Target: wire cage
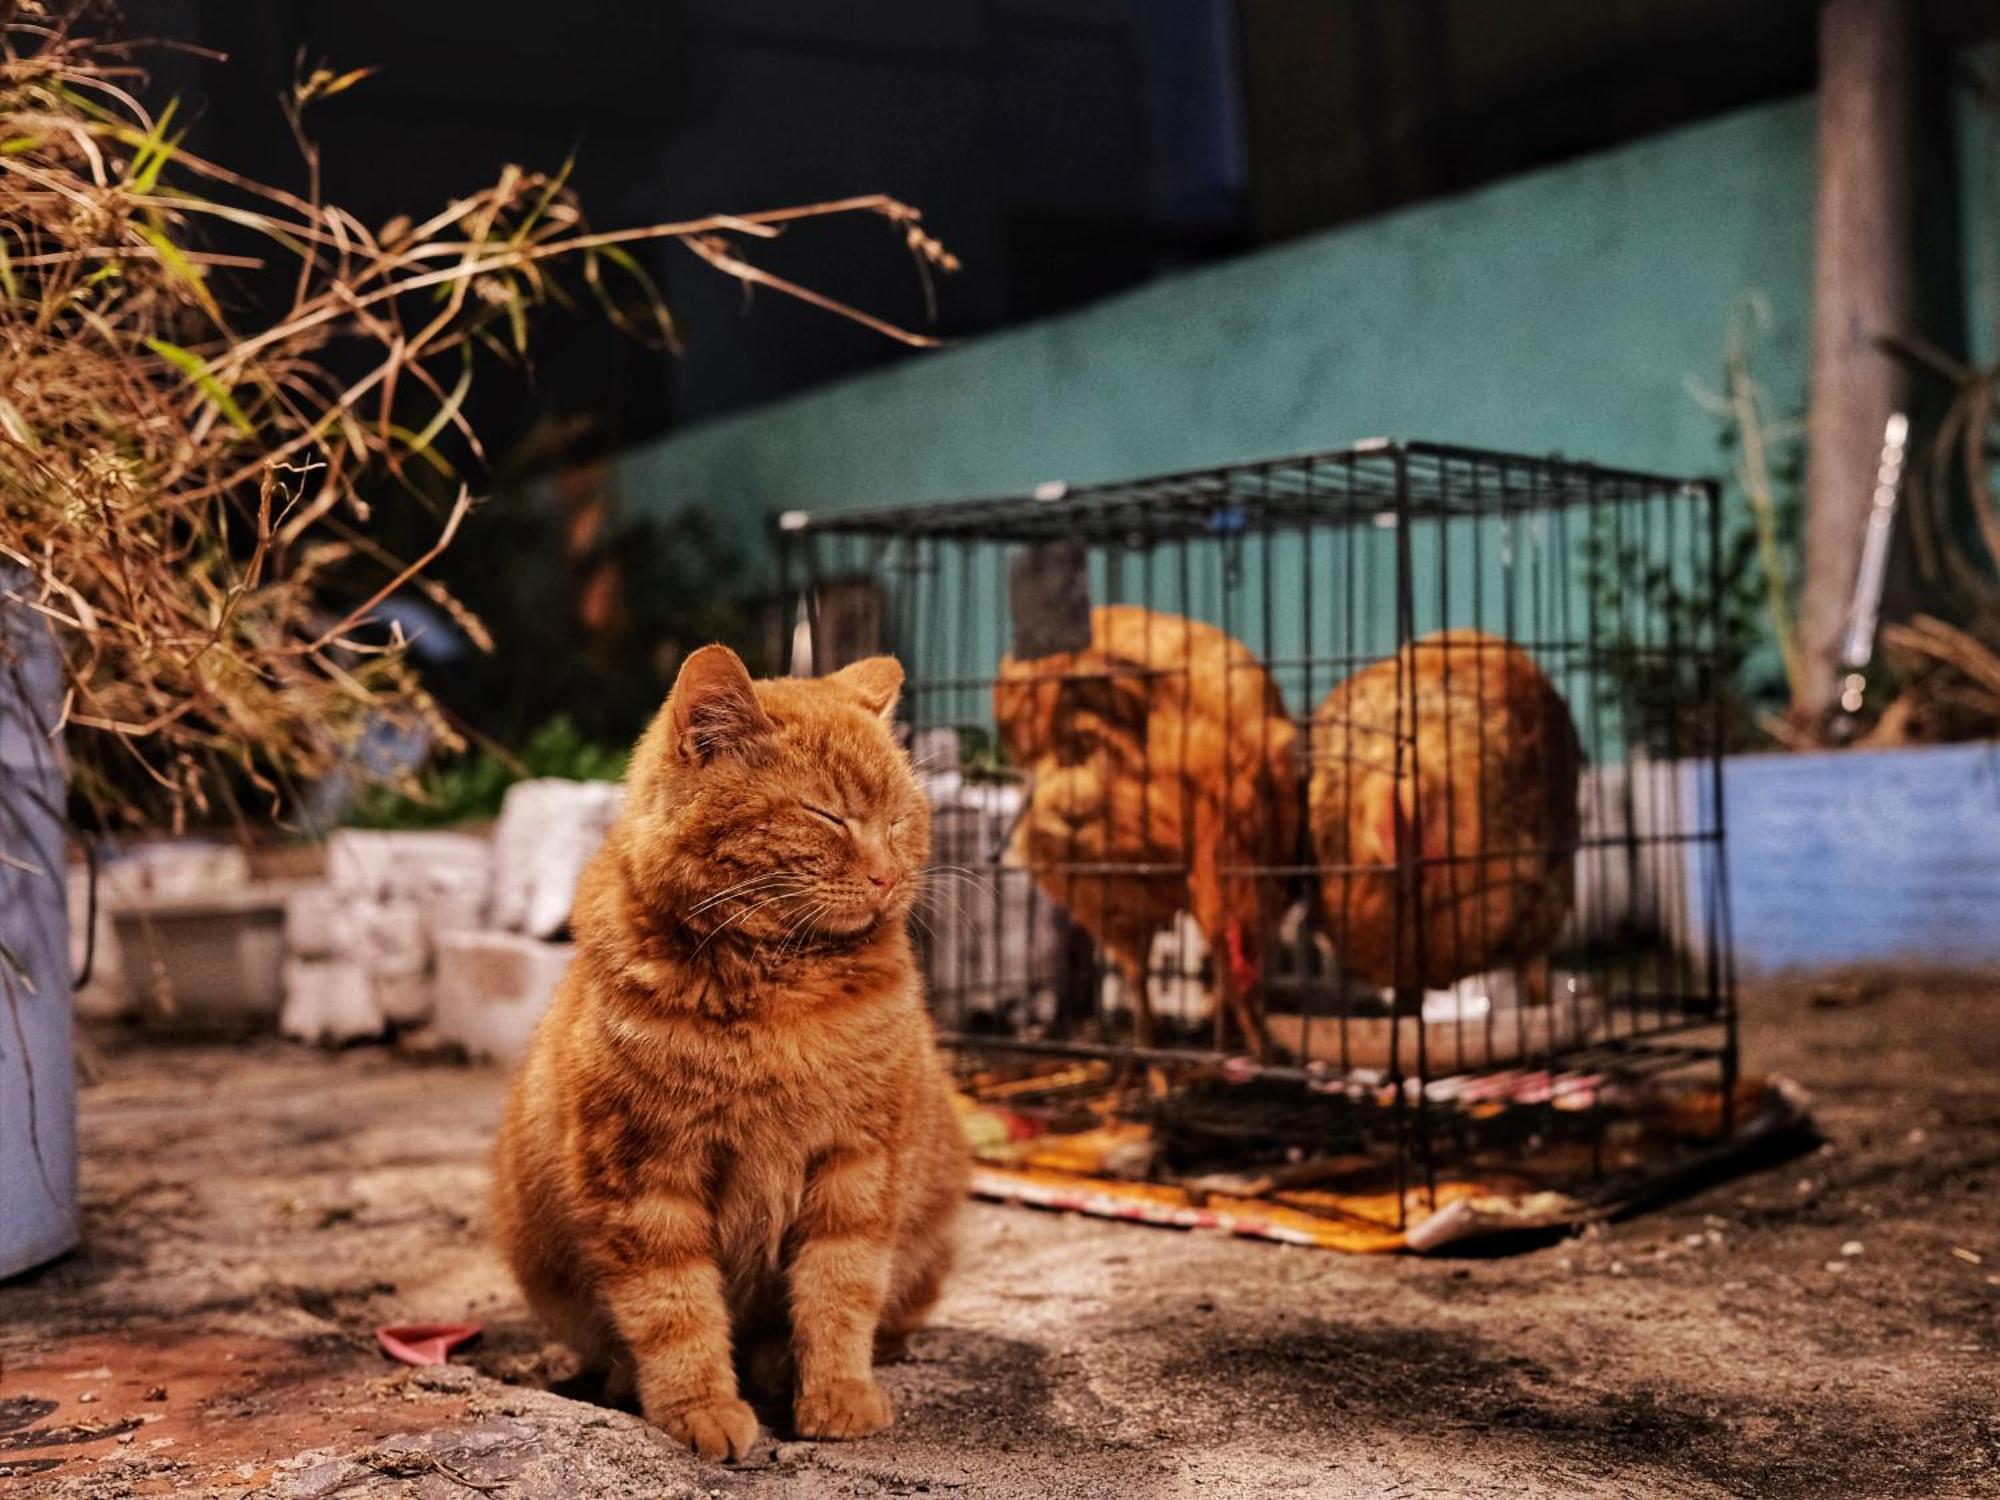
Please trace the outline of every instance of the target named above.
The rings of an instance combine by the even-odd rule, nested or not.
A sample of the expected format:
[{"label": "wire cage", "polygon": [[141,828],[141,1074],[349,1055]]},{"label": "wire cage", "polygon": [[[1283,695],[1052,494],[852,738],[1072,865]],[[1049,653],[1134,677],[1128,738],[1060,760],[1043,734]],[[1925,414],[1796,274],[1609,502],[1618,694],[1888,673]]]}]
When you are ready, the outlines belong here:
[{"label": "wire cage", "polygon": [[1248,1152],[1380,1173],[1385,1214],[1400,1226],[1453,1160],[1524,1161],[1560,1147],[1602,1165],[1606,1111],[1653,1080],[1703,1070],[1716,1087],[1708,1130],[1730,1129],[1737,1057],[1723,852],[1719,494],[1714,484],[1435,444],[1373,441],[1349,449],[994,500],[785,515],[778,527],[796,670],[828,671],[875,649],[895,652],[909,673],[901,710],[936,827],[928,894],[914,929],[942,1039],[968,1079],[1057,1111],[1103,1109],[1149,1121],[1165,1161],[1190,1170]]}]

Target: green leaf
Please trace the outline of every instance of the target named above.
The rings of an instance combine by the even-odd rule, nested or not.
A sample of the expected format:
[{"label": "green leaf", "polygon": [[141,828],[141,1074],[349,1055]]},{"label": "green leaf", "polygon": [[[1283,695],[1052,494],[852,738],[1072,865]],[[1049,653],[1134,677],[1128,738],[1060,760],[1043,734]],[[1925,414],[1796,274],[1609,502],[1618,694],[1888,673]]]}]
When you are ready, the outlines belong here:
[{"label": "green leaf", "polygon": [[467,345],[463,350],[463,370],[460,378],[437,412],[421,431],[414,435],[409,445],[412,452],[427,452],[431,445],[462,407],[470,388],[473,376],[472,351]]},{"label": "green leaf", "polygon": [[624,271],[638,286],[642,294],[646,313],[656,328],[662,340],[670,347],[677,345],[678,333],[670,312],[655,280],[640,262],[620,246],[606,245],[595,248],[585,259],[586,278],[604,312],[621,328],[628,327],[629,311],[619,304],[600,274],[597,262],[599,257]]},{"label": "green leaf", "polygon": [[214,321],[221,322],[221,313],[210,292],[200,271],[160,229],[152,225],[140,224],[134,226],[139,234],[153,247],[172,276],[185,282],[204,310]]},{"label": "green leaf", "polygon": [[389,424],[388,429],[391,436],[403,444],[410,454],[423,459],[436,469],[441,476],[449,478],[453,472],[451,465],[415,432],[396,424]]},{"label": "green leaf", "polygon": [[93,120],[118,128],[123,126],[119,116],[86,93],[58,83],[49,85],[50,94],[63,103],[77,110]]},{"label": "green leaf", "polygon": [[509,322],[513,344],[520,357],[525,358],[528,351],[528,329],[526,313],[518,286],[510,286],[511,294],[504,303],[504,309]]},{"label": "green leaf", "polygon": [[566,159],[558,173],[549,180],[528,213],[519,224],[509,239],[510,247],[517,248],[525,241],[535,224],[539,222],[549,205],[564,187],[574,168],[575,159],[573,155]]},{"label": "green leaf", "polygon": [[162,169],[182,137],[167,138],[166,132],[177,110],[178,99],[169,101],[151,130],[141,139],[128,167],[127,185],[131,190],[143,193],[151,191]]},{"label": "green leaf", "polygon": [[256,429],[231,395],[200,357],[185,349],[149,335],[142,340],[145,346],[185,372],[189,378],[218,408],[237,431],[247,437],[256,437]]}]

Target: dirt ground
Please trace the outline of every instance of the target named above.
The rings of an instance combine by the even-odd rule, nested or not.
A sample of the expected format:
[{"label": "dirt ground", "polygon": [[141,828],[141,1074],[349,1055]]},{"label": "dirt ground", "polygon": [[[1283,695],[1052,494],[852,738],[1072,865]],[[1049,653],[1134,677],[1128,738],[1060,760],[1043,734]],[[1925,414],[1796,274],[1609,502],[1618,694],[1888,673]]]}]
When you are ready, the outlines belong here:
[{"label": "dirt ground", "polygon": [[[330,1055],[279,1045],[173,1047],[99,1035],[99,1078],[83,1095],[88,1248],[37,1275],[0,1286],[0,1492],[59,1496],[518,1497],[903,1495],[1115,1497],[1205,1495],[2000,1496],[2000,1003],[1993,986],[1964,980],[1852,977],[1760,987],[1745,997],[1748,1064],[1805,1084],[1827,1147],[1631,1220],[1507,1256],[1363,1258],[975,1204],[966,1218],[964,1267],[912,1360],[883,1372],[901,1418],[888,1436],[847,1445],[765,1439],[746,1465],[708,1468],[672,1450],[634,1417],[546,1389],[561,1376],[481,1236],[485,1149],[502,1099],[501,1075],[365,1049]],[[377,1323],[470,1317],[488,1330],[453,1369],[403,1371],[374,1350]]]}]

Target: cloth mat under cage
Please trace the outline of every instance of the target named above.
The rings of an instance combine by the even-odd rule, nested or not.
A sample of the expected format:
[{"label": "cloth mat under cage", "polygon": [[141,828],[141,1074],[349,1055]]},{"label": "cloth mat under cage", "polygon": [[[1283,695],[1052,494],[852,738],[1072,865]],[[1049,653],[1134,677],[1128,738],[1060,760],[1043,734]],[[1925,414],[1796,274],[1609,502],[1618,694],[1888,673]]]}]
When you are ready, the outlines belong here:
[{"label": "cloth mat under cage", "polygon": [[[1593,1148],[1537,1149],[1535,1165],[1466,1163],[1438,1171],[1433,1184],[1385,1181],[1382,1161],[1360,1156],[1287,1161],[1232,1170],[1174,1173],[1159,1169],[1154,1125],[1121,1117],[1120,1094],[1106,1065],[1085,1063],[1010,1075],[975,1076],[956,1099],[974,1158],[973,1192],[986,1199],[1181,1229],[1202,1229],[1350,1253],[1423,1252],[1482,1237],[1579,1225],[1662,1199],[1812,1136],[1805,1096],[1795,1084],[1780,1078],[1742,1080],[1737,1086],[1734,1131],[1721,1137],[1721,1092],[1714,1087],[1654,1079],[1641,1091],[1564,1097],[1568,1111],[1599,1107],[1602,1132]],[[1063,1094],[1065,1107],[1055,1113],[1025,1101],[1053,1087]],[[1522,1074],[1517,1103],[1546,1098],[1546,1085]],[[1488,1100],[1481,1110],[1497,1116],[1508,1101]]]}]

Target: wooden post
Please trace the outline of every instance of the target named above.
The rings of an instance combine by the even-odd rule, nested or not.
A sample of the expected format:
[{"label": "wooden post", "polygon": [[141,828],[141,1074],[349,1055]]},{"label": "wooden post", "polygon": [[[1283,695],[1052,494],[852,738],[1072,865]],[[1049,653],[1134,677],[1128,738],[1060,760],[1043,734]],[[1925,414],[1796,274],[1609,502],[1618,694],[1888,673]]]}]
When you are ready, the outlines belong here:
[{"label": "wooden post", "polygon": [[1914,34],[1909,0],[1825,0],[1821,11],[1817,198],[1804,567],[1799,623],[1803,662],[1794,711],[1806,723],[1818,723],[1834,701],[1840,637],[1857,570],[1885,422],[1905,402],[1905,372],[1898,358],[1881,347],[1883,336],[1909,334],[1913,319]]}]

